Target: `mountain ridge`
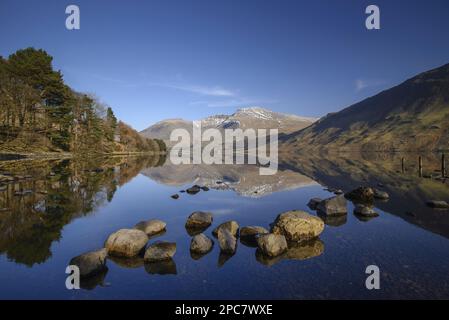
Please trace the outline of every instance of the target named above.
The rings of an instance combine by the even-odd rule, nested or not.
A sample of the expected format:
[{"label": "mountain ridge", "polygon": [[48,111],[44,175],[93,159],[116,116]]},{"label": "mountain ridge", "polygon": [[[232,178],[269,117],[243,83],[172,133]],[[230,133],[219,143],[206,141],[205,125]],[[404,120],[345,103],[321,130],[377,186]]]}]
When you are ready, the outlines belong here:
[{"label": "mountain ridge", "polygon": [[282,146],[285,151],[308,149],[336,149],[346,151],[400,151],[445,150],[449,148],[449,64],[444,65],[421,73],[393,87],[345,108],[339,112],[329,113],[310,126],[282,137]]},{"label": "mountain ridge", "polygon": [[[310,125],[317,120],[317,118],[307,117],[303,117],[295,115],[276,112],[258,106],[254,107],[241,108],[229,115],[219,114],[206,117],[200,120],[203,129],[216,128],[220,130],[240,128],[244,130],[250,128],[257,129],[261,128],[270,129],[278,128],[280,133],[287,134],[306,127]],[[193,121],[181,119],[168,119],[157,122],[139,133],[146,138],[161,139],[168,143],[171,131],[178,128],[182,128],[190,132],[192,131]]]}]

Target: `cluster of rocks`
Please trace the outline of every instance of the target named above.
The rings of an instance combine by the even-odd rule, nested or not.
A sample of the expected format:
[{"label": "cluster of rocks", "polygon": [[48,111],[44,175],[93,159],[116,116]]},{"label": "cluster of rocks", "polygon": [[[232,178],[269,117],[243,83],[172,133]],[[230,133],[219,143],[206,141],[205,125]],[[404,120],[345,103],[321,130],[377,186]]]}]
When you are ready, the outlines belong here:
[{"label": "cluster of rocks", "polygon": [[354,214],[361,220],[365,221],[378,216],[374,209],[374,200],[388,201],[390,195],[386,192],[372,187],[361,186],[349,192],[325,199],[313,198],[308,203],[309,208],[317,211],[318,215],[328,224],[337,226],[346,222],[347,208],[347,199],[352,201],[354,204]]},{"label": "cluster of rocks", "polygon": [[95,276],[103,273],[107,270],[106,263],[107,257],[113,260],[128,259],[132,261],[136,260],[143,255],[143,261],[150,264],[157,262],[171,260],[176,252],[176,243],[161,241],[157,241],[147,246],[149,239],[155,236],[162,234],[166,229],[166,223],[160,220],[150,220],[148,221],[142,221],[138,223],[131,229],[121,229],[111,234],[106,240],[103,248],[99,250],[85,253],[71,259],[70,264],[78,266],[81,278],[86,278]]},{"label": "cluster of rocks", "polygon": [[[327,199],[314,198],[309,201],[308,206],[318,212],[318,216],[314,216],[304,211],[294,210],[279,214],[268,230],[260,226],[247,226],[240,228],[238,222],[232,220],[221,223],[212,230],[212,234],[217,240],[220,250],[219,265],[236,253],[238,237],[241,243],[251,247],[256,247],[256,260],[266,265],[271,265],[283,259],[297,259],[301,260],[320,255],[324,249],[324,245],[319,238],[324,229],[325,221],[331,218],[338,218],[347,214],[347,199],[351,199],[355,205],[354,213],[365,218],[377,216],[371,206],[374,199],[388,199],[388,193],[368,187],[360,187],[345,194],[341,194]],[[140,265],[142,260],[147,271],[151,273],[176,273],[176,267],[172,259],[176,252],[176,243],[164,241],[157,241],[147,246],[149,239],[162,233],[166,228],[165,222],[158,220],[150,220],[137,223],[133,229],[121,229],[111,234],[107,239],[103,249],[97,251],[86,253],[72,259],[71,264],[78,265],[82,277],[88,277],[97,274],[106,268],[107,257],[118,263],[128,265]],[[215,242],[203,232],[213,224],[213,216],[211,212],[196,211],[189,215],[185,224],[186,231],[191,236],[190,251],[192,258],[198,259],[212,251]],[[193,186],[195,193],[201,187]],[[129,260],[121,261],[122,257],[136,260]],[[162,262],[164,264],[153,264]]]},{"label": "cluster of rocks", "polygon": [[[207,191],[211,190],[206,186],[203,186],[195,185],[191,187],[186,189],[187,190],[180,190],[180,193],[186,193],[192,195],[194,195],[198,193],[202,190],[203,191]],[[171,195],[171,198],[175,199],[175,200],[180,198],[179,194],[175,194]]]},{"label": "cluster of rocks", "polygon": [[[232,220],[224,222],[219,225],[212,231],[212,235],[217,239],[220,249],[221,259],[234,255],[237,248],[237,239],[240,238],[240,242],[251,247],[257,247],[257,251],[256,256],[258,260],[264,263],[275,257],[287,256],[290,248],[298,249],[298,244],[304,244],[308,241],[317,239],[324,228],[324,222],[319,218],[311,215],[306,212],[297,210],[281,213],[271,225],[270,231],[260,226],[247,226],[240,228],[238,222]],[[192,257],[197,259],[211,251],[215,242],[203,233],[213,222],[213,217],[211,213],[198,211],[191,214],[188,218],[185,226],[188,234],[192,236],[190,250]],[[318,255],[322,252],[323,246],[320,246],[321,250],[315,250],[315,253],[310,256]],[[305,253],[304,258],[308,257],[309,255]],[[299,255],[290,254],[291,257]]]}]

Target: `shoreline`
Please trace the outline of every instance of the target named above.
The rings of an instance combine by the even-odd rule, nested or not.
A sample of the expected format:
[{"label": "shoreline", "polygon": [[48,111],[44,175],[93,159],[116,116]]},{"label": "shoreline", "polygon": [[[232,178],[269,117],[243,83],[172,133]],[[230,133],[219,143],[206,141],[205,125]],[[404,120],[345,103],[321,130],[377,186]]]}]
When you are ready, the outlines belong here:
[{"label": "shoreline", "polygon": [[91,157],[117,156],[127,156],[150,155],[163,155],[167,152],[155,152],[151,151],[141,152],[125,152],[103,153],[96,153],[85,155],[78,154],[74,153],[60,152],[36,153],[23,153],[1,152],[0,150],[0,161],[28,160],[36,160],[43,159],[41,160],[62,159],[82,158]]}]

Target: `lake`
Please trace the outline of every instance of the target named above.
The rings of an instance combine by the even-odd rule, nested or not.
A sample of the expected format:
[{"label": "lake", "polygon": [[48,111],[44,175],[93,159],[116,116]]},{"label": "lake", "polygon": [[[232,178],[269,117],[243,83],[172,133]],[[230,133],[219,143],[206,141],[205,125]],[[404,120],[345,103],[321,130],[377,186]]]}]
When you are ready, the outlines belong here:
[{"label": "lake", "polygon": [[[449,299],[449,210],[439,210],[426,207],[426,200],[433,199],[449,201],[449,179],[438,178],[439,155],[423,155],[423,175],[419,175],[417,154],[372,154],[358,155],[293,156],[280,161],[278,174],[260,177],[258,167],[247,165],[172,165],[162,157],[116,157],[89,159],[39,160],[6,160],[0,162],[0,174],[9,178],[0,183],[0,299],[379,299]],[[255,247],[238,241],[236,255],[221,256],[217,240],[212,235],[212,231],[219,223],[235,219],[240,226],[257,225],[268,228],[279,213],[294,209],[303,210],[315,215],[306,205],[312,197],[326,198],[333,196],[332,189],[351,190],[362,185],[373,186],[389,193],[391,200],[375,202],[378,217],[367,220],[353,214],[353,204],[348,202],[348,216],[325,220],[325,228],[319,239],[291,247],[285,256],[270,259],[259,254]],[[176,242],[177,250],[173,261],[147,266],[142,258],[128,259],[107,259],[107,271],[83,282],[81,290],[67,290],[65,270],[71,258],[85,252],[102,248],[107,237],[118,229],[132,228],[138,221],[160,218],[167,223],[167,232],[149,241],[164,240]],[[185,229],[186,219],[193,211],[211,211],[215,222],[204,232],[215,241],[214,250],[201,257],[191,255],[189,249],[191,237]],[[367,265],[377,265],[380,270],[380,290],[366,290]],[[210,191],[202,191],[194,195],[178,192],[195,184],[209,187]],[[170,197],[175,193],[181,196],[176,200]],[[405,167],[400,163],[403,156]]]}]

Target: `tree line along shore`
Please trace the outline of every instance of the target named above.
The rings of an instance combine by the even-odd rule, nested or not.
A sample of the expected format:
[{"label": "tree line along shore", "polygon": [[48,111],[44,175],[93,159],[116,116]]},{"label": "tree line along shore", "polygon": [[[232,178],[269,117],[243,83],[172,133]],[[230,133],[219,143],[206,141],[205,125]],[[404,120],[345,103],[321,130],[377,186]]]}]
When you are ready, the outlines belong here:
[{"label": "tree line along shore", "polygon": [[166,145],[162,140],[145,138],[138,134],[132,127],[117,119],[111,107],[102,102],[92,94],[78,92],[69,87],[64,81],[61,71],[55,70],[52,65],[53,58],[45,50],[29,48],[16,51],[7,58],[0,57],[0,154],[11,154],[37,156],[55,155],[120,154],[149,152],[154,153],[166,153]]}]

